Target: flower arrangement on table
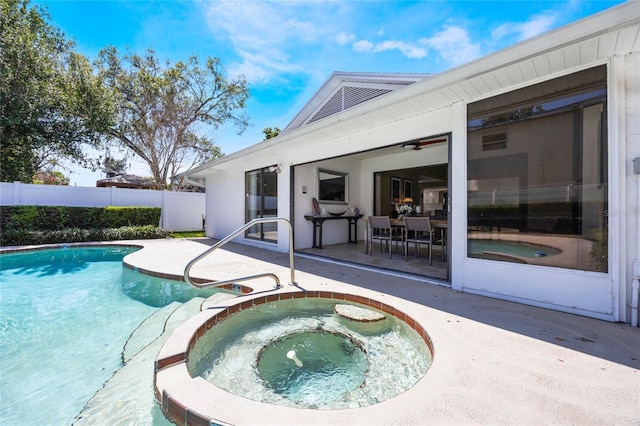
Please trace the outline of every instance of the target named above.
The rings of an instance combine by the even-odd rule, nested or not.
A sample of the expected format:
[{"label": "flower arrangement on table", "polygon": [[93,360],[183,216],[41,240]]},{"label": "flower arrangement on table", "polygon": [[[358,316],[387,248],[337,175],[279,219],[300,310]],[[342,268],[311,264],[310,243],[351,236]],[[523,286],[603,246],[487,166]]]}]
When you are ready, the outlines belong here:
[{"label": "flower arrangement on table", "polygon": [[397,208],[398,218],[401,218],[405,216],[417,216],[417,213],[415,207],[411,205],[402,205]]}]

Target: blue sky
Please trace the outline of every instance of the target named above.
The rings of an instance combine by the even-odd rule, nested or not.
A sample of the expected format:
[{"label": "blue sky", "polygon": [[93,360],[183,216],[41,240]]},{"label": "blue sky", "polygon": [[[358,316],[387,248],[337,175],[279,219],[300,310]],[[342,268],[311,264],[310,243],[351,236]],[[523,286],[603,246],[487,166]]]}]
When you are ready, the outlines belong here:
[{"label": "blue sky", "polygon": [[[208,56],[220,57],[230,76],[243,74],[250,83],[251,93],[247,109],[251,125],[241,137],[231,127],[205,132],[227,154],[261,141],[264,127],[284,128],[334,71],[432,73],[442,72],[537,35],[612,7],[622,1],[279,1],[154,1],[38,0],[31,3],[46,7],[51,17],[51,22],[77,43],[77,50],[93,60],[101,48],[111,44],[120,50],[140,53],[152,47],[160,59],[175,62],[196,55],[203,60]],[[70,175],[72,185],[93,186],[101,174],[75,169]],[[134,162],[130,172],[144,176],[150,175],[144,165]]]}]

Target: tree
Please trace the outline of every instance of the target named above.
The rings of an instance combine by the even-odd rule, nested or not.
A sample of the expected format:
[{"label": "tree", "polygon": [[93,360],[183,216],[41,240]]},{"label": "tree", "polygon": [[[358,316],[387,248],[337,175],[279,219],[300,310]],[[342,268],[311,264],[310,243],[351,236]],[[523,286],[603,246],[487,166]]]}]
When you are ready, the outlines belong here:
[{"label": "tree", "polygon": [[152,49],[147,50],[144,56],[128,53],[121,56],[114,47],[107,47],[100,52],[96,65],[103,82],[117,94],[117,112],[114,126],[109,130],[109,134],[147,163],[158,188],[165,188],[182,169],[188,168],[223,155],[218,147],[207,138],[196,133],[203,124],[215,129],[228,122],[232,122],[241,134],[247,126],[247,119],[244,114],[245,102],[249,94],[247,83],[243,77],[236,79],[226,79],[219,58],[208,58],[205,65],[201,67],[198,58],[193,56],[186,62],[178,62],[172,65],[168,62],[161,64]]},{"label": "tree", "polygon": [[276,127],[272,128],[270,127],[266,127],[268,128],[264,128],[262,132],[265,136],[265,137],[264,141],[272,138],[278,136],[280,132],[280,128]]},{"label": "tree", "polygon": [[43,171],[38,171],[33,177],[32,183],[37,184],[56,185],[60,185],[65,186],[69,185],[70,179],[62,174],[62,172],[57,171],[53,172]]},{"label": "tree", "polygon": [[108,156],[104,160],[102,170],[105,174],[107,178],[115,176],[125,174],[128,164],[127,158],[118,159]]},{"label": "tree", "polygon": [[482,118],[481,123],[483,127],[502,124],[518,121],[531,117],[531,116],[545,112],[545,111],[542,105],[534,105],[530,107],[525,107],[518,109],[495,115]]},{"label": "tree", "polygon": [[66,159],[86,167],[89,163],[82,150],[86,145],[99,146],[103,133],[110,125],[113,105],[109,93],[92,73],[91,65],[85,57],[74,52],[75,44],[67,40],[62,32],[47,23],[48,16],[44,10],[36,6],[29,8],[29,0],[2,0],[0,5],[0,153],[2,160],[0,164],[0,180],[31,182],[33,175],[38,171],[57,164]]},{"label": "tree", "polygon": [[129,160],[128,156],[118,159],[112,156],[111,150],[113,147],[111,141],[105,143],[103,148],[105,152],[104,156],[100,155],[95,161],[94,167],[104,173],[107,178],[115,177],[114,176],[126,174],[129,164]]}]

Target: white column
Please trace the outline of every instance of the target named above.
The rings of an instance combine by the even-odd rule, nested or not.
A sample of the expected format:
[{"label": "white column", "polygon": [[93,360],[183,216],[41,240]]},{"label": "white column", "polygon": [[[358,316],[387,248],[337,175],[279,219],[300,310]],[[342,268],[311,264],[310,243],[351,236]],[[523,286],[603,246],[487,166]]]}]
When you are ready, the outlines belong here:
[{"label": "white column", "polygon": [[462,291],[464,284],[463,264],[466,251],[467,235],[467,199],[466,195],[467,189],[467,142],[466,119],[466,105],[463,101],[452,105],[452,131],[450,143],[450,155],[449,162],[451,181],[449,185],[448,200],[448,210],[450,214],[448,243],[451,285],[453,289]]}]

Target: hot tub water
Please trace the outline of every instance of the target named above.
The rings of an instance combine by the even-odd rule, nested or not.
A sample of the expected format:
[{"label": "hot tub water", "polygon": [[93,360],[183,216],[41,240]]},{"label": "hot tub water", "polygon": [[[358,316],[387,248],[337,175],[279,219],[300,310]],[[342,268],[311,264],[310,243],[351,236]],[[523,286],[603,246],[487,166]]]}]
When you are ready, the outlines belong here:
[{"label": "hot tub water", "polygon": [[[334,313],[335,299],[301,298],[262,304],[235,314],[216,325],[199,338],[190,352],[187,364],[191,375],[200,376],[230,393],[257,401],[300,408],[335,409],[363,407],[389,399],[409,389],[425,374],[431,363],[431,353],[424,341],[415,330],[393,316],[389,316],[374,329],[358,327],[353,321],[342,318]],[[286,356],[293,349],[302,367]]]}]

